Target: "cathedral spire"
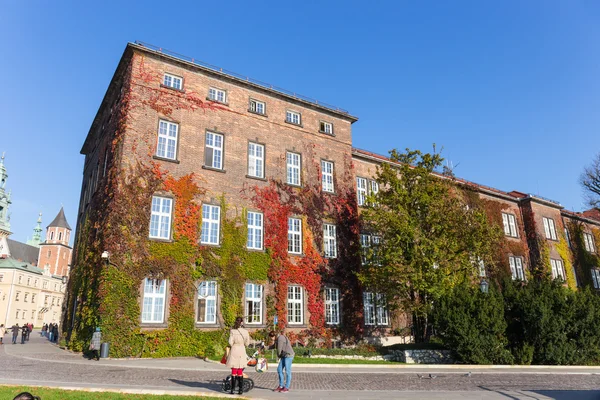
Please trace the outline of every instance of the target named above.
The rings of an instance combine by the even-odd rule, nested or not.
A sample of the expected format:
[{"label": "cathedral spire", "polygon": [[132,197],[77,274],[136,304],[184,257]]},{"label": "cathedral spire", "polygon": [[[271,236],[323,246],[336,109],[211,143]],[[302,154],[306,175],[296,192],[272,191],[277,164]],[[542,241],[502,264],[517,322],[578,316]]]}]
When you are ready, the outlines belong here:
[{"label": "cathedral spire", "polygon": [[42,218],[42,214],[40,211],[36,226],[34,229],[33,237],[32,239],[27,241],[27,244],[37,247],[38,247],[42,240],[41,239],[42,228],[41,226]]},{"label": "cathedral spire", "polygon": [[10,226],[8,210],[9,206],[11,203],[10,197],[10,193],[7,193],[5,189],[6,183],[8,176],[4,162],[5,156],[3,152],[0,162],[0,237],[7,237],[10,233]]}]

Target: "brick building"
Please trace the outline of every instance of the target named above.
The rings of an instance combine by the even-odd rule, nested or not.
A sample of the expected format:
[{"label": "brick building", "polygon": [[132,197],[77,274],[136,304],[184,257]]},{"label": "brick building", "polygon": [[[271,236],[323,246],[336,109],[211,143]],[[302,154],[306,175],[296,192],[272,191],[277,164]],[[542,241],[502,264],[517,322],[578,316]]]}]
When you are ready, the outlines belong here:
[{"label": "brick building", "polygon": [[[379,164],[390,161],[385,157],[353,148],[351,126],[358,119],[346,111],[243,77],[147,45],[129,43],[126,48],[81,150],[85,157],[77,230],[74,271],[104,267],[78,249],[93,235],[96,253],[107,249],[113,258],[129,250],[121,243],[112,242],[101,221],[117,195],[116,189],[131,185],[148,186],[128,174],[109,175],[111,170],[130,171],[141,162],[154,165],[166,175],[179,178],[193,173],[204,190],[195,198],[201,206],[202,220],[199,229],[199,245],[221,247],[225,220],[244,213],[248,238],[246,246],[250,251],[265,252],[265,228],[270,223],[248,193],[249,188],[266,189],[274,180],[300,194],[304,188],[317,185],[322,199],[349,191],[353,195],[352,207],[361,206],[368,192],[379,190],[374,177]],[[585,252],[595,256],[600,222],[593,215],[569,212],[555,202],[518,192],[505,192],[458,179],[457,184],[468,186],[483,200],[497,205],[495,217],[504,228],[503,266],[514,279],[526,279],[533,265],[547,265],[550,273],[567,281],[567,269],[572,268],[576,279],[572,286],[587,284],[600,287],[600,273],[578,260],[579,255],[571,243],[569,226],[581,233]],[[349,313],[360,316],[359,325],[365,328],[374,325],[390,328],[403,322],[390,317],[385,307],[376,306],[373,293],[353,293],[333,276],[328,282],[324,277],[319,293],[326,326],[341,325]],[[291,211],[287,221],[287,236],[278,239],[285,243],[292,263],[300,263],[305,254],[306,234],[313,238],[332,269],[345,267],[330,260],[341,257],[342,243],[339,239],[344,221],[325,214],[321,228],[309,230],[310,218]],[[149,329],[169,327],[169,307],[175,302],[169,277],[164,275],[143,276],[139,283],[139,317],[136,328]],[[177,198],[162,186],[140,201],[146,204],[145,222],[132,228],[150,243],[173,243]],[[221,281],[216,278],[198,278],[194,303],[195,329],[213,329],[224,325]],[[246,280],[240,299],[247,325],[263,329],[273,317],[266,298],[277,289],[273,281],[264,279],[259,282]],[[306,286],[287,281],[286,313],[287,324],[299,330],[310,328],[316,310],[310,303],[311,294]],[[77,309],[91,296],[101,303],[101,299],[87,278],[74,283],[70,290],[73,296],[65,319],[72,330],[78,322]],[[58,227],[45,242],[64,247],[68,240],[67,226],[57,216]],[[366,247],[376,237],[356,232],[357,240]],[[39,264],[54,266],[55,259],[45,260]],[[561,244],[561,237],[568,245],[566,254]],[[345,302],[345,295],[355,297]]]}]

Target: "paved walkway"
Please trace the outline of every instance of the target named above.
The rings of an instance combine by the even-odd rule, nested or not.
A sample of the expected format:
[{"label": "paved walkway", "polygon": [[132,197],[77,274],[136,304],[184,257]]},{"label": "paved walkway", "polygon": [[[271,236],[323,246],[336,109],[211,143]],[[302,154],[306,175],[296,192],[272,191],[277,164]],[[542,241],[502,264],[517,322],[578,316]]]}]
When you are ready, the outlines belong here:
[{"label": "paved walkway", "polygon": [[[600,399],[600,367],[486,367],[476,366],[334,365],[294,364],[292,391],[286,395],[270,391],[277,386],[277,376],[274,365],[269,372],[261,374],[249,371],[249,375],[254,379],[256,388],[247,395],[251,398],[273,399],[284,397],[295,399],[309,398],[334,400],[341,399],[529,399]],[[50,343],[37,332],[33,332],[30,341],[24,345],[4,345],[0,347],[0,384],[20,384],[93,389],[126,390],[135,392],[221,395],[220,382],[229,372],[224,365],[193,358],[150,359],[102,359],[98,362],[85,359],[79,354],[70,353]]]}]

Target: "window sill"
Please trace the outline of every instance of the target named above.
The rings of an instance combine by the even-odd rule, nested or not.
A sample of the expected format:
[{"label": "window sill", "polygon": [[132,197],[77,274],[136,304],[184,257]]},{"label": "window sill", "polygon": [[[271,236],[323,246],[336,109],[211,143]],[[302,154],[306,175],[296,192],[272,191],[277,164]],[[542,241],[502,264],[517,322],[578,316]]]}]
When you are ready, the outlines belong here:
[{"label": "window sill", "polygon": [[203,169],[212,171],[222,173],[226,173],[226,170],[203,165],[202,168]]},{"label": "window sill", "polygon": [[265,253],[265,249],[264,248],[262,249],[257,249],[247,248],[245,249],[249,252],[261,253]]},{"label": "window sill", "polygon": [[267,325],[265,324],[254,324],[244,323],[244,328],[249,329],[262,329],[267,328]]},{"label": "window sill", "polygon": [[201,247],[202,246],[211,247],[220,247],[220,244],[219,243],[215,244],[211,243],[206,243],[200,242]]},{"label": "window sill", "polygon": [[182,93],[185,93],[185,90],[181,89],[179,89],[162,84],[161,83],[160,87],[163,88],[171,90]]},{"label": "window sill", "polygon": [[149,237],[148,239],[151,241],[155,242],[170,243],[174,242],[174,240],[173,239],[155,238]]},{"label": "window sill", "polygon": [[158,156],[154,154],[152,158],[157,160],[174,163],[179,164],[180,162],[179,160],[175,159],[171,159],[163,157]]},{"label": "window sill", "polygon": [[300,184],[301,185],[295,184],[294,184],[286,182],[287,185],[295,188],[301,188],[304,187]]},{"label": "window sill", "polygon": [[331,133],[319,130],[319,134],[320,133],[330,136],[334,137],[337,136],[333,133]]},{"label": "window sill", "polygon": [[254,176],[246,175],[246,178],[251,179],[259,180],[262,181],[266,182],[268,180],[265,178],[258,177]]},{"label": "window sill", "polygon": [[291,122],[287,120],[283,121],[288,124],[302,128],[303,128],[303,127],[302,123],[299,123],[299,124]]},{"label": "window sill", "polygon": [[287,328],[291,329],[295,328],[304,329],[308,328],[308,325],[304,324],[292,324],[288,322],[287,324]]},{"label": "window sill", "polygon": [[211,323],[200,323],[196,322],[195,324],[195,328],[198,329],[219,329],[223,327],[219,324]]},{"label": "window sill", "polygon": [[267,114],[263,113],[261,113],[248,109],[248,111],[249,113],[265,117],[266,118],[268,118]]},{"label": "window sill", "polygon": [[220,102],[220,101],[206,97],[206,100],[211,102],[212,103],[223,105],[229,107],[229,103]]},{"label": "window sill", "polygon": [[163,329],[168,327],[168,324],[163,322],[164,323],[140,323],[140,329],[144,332],[146,331],[150,331],[154,329]]}]

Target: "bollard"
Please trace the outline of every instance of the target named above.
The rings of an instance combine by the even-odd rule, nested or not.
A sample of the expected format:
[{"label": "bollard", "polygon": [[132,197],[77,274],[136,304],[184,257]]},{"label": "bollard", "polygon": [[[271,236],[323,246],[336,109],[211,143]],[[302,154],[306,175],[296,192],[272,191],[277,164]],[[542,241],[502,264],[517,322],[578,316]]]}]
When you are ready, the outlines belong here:
[{"label": "bollard", "polygon": [[108,358],[109,356],[109,344],[108,342],[104,342],[101,344],[100,353],[100,358]]}]

